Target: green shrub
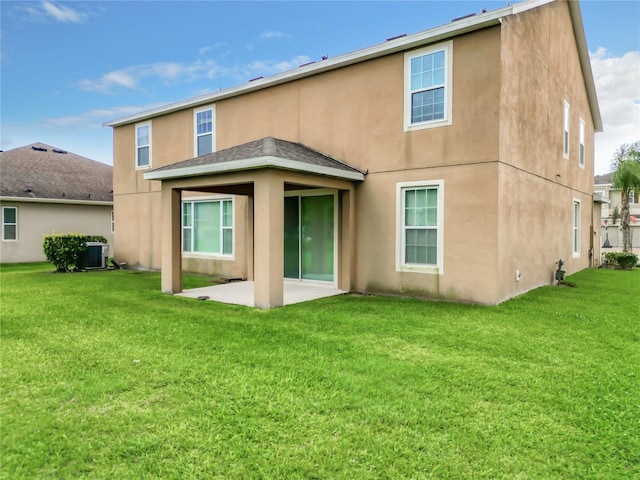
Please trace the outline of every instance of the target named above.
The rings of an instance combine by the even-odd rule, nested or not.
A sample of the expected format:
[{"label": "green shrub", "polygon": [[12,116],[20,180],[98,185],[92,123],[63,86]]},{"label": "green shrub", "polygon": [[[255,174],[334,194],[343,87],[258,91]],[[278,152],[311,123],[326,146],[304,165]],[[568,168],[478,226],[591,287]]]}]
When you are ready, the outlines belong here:
[{"label": "green shrub", "polygon": [[629,252],[606,252],[604,255],[605,260],[609,265],[618,266],[623,269],[627,270],[631,269],[638,264],[638,257],[636,254]]},{"label": "green shrub", "polygon": [[48,262],[52,263],[56,267],[57,271],[71,272],[79,269],[81,262],[86,250],[86,242],[97,242],[108,243],[105,237],[97,235],[89,235],[73,233],[67,234],[53,234],[44,236],[43,249]]}]

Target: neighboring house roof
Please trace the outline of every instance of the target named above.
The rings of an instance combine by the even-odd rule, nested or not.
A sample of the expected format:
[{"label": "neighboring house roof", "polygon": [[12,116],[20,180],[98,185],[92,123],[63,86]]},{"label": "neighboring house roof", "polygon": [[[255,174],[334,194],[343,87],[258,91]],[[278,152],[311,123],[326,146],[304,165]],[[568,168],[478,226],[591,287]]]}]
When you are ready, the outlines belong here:
[{"label": "neighboring house roof", "polygon": [[614,172],[611,172],[606,174],[600,175],[596,175],[594,178],[594,185],[601,185],[612,184],[613,180],[613,176]]},{"label": "neighboring house roof", "polygon": [[36,143],[0,153],[0,195],[3,199],[12,198],[25,201],[49,201],[61,203],[98,203],[113,202],[113,167],[64,150],[41,143]]},{"label": "neighboring house roof", "polygon": [[[159,107],[103,123],[103,126],[115,127],[128,124],[184,109],[198,106],[255,91],[384,56],[452,38],[470,32],[501,24],[502,18],[530,10],[558,0],[528,0],[492,11],[460,18],[444,25],[413,34],[391,38],[384,43],[319,61],[302,65],[298,68],[264,78],[252,79],[248,83]],[[602,123],[580,9],[577,1],[568,1],[581,66],[593,121],[596,133],[602,131]]]},{"label": "neighboring house roof", "polygon": [[276,168],[317,174],[352,180],[364,180],[364,172],[304,145],[271,137],[260,139],[215,152],[154,169],[144,174],[144,178],[148,180],[159,180],[180,177],[194,176],[262,168]]}]

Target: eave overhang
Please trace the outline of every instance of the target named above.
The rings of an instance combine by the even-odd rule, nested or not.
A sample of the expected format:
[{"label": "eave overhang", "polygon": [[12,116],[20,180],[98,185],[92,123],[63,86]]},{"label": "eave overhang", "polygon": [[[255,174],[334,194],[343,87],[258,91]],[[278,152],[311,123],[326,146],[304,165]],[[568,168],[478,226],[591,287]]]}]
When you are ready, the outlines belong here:
[{"label": "eave overhang", "polygon": [[99,206],[113,206],[113,201],[101,201],[79,200],[62,199],[52,198],[39,198],[27,197],[5,196],[0,196],[0,201],[7,202],[41,203],[52,204],[76,205]]},{"label": "eave overhang", "polygon": [[262,156],[219,163],[152,170],[143,174],[144,180],[162,180],[227,173],[269,168],[300,172],[354,181],[364,181],[365,175],[361,172],[353,170],[346,170],[326,166],[309,164],[274,156]]},{"label": "eave overhang", "polygon": [[586,40],[580,7],[578,1],[567,1],[571,15],[574,32],[578,49],[579,57],[587,94],[595,132],[602,132],[603,128],[600,110],[597,98],[597,94]]}]

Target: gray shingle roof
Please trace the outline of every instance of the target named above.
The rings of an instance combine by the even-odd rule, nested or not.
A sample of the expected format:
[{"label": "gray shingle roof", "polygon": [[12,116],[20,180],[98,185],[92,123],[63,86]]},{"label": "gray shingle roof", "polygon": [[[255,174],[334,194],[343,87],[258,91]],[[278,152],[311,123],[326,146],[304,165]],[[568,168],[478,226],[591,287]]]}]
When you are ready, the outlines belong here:
[{"label": "gray shingle roof", "polygon": [[35,199],[51,199],[85,201],[113,201],[113,167],[42,143],[36,143],[0,153],[0,197],[19,197]]},{"label": "gray shingle roof", "polygon": [[235,161],[239,161],[264,157],[275,157],[300,163],[325,167],[351,172],[365,173],[349,165],[299,143],[290,142],[272,137],[267,137],[252,141],[222,150],[157,168],[151,171],[156,172],[199,166],[218,164]]},{"label": "gray shingle roof", "polygon": [[594,184],[598,185],[599,184],[611,184],[613,179],[613,172],[610,172],[610,173],[599,175],[594,176]]}]

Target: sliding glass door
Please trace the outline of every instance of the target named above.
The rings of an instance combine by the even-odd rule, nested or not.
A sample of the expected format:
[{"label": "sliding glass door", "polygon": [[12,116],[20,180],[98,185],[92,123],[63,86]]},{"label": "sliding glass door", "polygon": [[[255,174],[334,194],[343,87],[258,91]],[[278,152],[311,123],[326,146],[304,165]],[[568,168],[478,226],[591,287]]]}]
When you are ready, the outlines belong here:
[{"label": "sliding glass door", "polygon": [[322,194],[308,193],[284,197],[284,274],[286,278],[332,282],[334,281],[335,245],[335,194]]}]

